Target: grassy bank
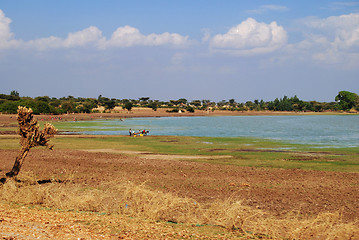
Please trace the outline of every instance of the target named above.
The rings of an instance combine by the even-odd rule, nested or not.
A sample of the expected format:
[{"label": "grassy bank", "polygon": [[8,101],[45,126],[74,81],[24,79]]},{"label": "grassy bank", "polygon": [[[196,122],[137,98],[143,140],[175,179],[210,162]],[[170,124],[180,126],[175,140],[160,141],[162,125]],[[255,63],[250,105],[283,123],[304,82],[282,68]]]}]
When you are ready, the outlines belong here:
[{"label": "grassy bank", "polygon": [[359,160],[358,156],[359,152],[359,148],[325,148],[321,149],[313,148],[309,145],[298,145],[260,139],[244,138],[228,138],[194,137],[162,136],[151,136],[132,138],[123,136],[107,137],[102,136],[93,138],[57,138],[54,142],[61,148],[91,149],[95,148],[100,149],[114,149],[151,152],[151,153],[196,156],[222,156],[219,158],[194,158],[189,161],[195,161],[206,162],[216,164],[224,164],[240,166],[261,167],[288,168],[297,168],[309,170],[339,171],[344,172],[359,172]]},{"label": "grassy bank", "polygon": [[[359,160],[358,156],[359,152],[359,148],[314,148],[309,145],[302,145],[290,144],[282,142],[251,138],[224,138],[202,137],[157,136],[153,136],[139,137],[135,138],[126,136],[96,136],[82,135],[80,136],[57,136],[52,141],[57,149],[84,149],[88,150],[95,149],[126,150],[128,155],[133,151],[148,152],[154,154],[165,154],[191,156],[207,156],[207,158],[182,158],[187,161],[192,161],[241,166],[277,168],[291,169],[295,168],[309,170],[337,171],[344,172],[359,172]],[[18,149],[19,147],[17,136],[0,136],[0,149]]]}]

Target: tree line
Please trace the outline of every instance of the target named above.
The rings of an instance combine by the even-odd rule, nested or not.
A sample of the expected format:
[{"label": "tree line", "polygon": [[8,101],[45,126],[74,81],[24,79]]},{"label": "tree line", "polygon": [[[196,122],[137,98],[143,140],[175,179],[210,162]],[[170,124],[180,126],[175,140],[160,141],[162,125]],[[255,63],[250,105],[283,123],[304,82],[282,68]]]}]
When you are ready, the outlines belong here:
[{"label": "tree line", "polygon": [[307,112],[342,111],[348,111],[352,110],[359,111],[359,96],[355,93],[347,91],[340,91],[334,99],[336,101],[330,102],[304,101],[299,99],[297,96],[291,97],[276,98],[275,100],[271,101],[256,100],[243,103],[239,103],[232,99],[215,102],[206,99],[202,100],[195,100],[189,101],[183,97],[177,100],[163,101],[153,100],[148,97],[143,97],[136,99],[123,99],[109,98],[99,95],[98,98],[84,98],[80,97],[76,98],[72,96],[58,98],[46,96],[41,96],[33,98],[29,97],[20,97],[19,93],[15,90],[8,94],[0,94],[0,112],[12,114],[17,112],[18,106],[25,106],[32,109],[34,114],[54,114],[77,113],[88,113],[99,112],[99,107],[103,107],[105,112],[113,111],[115,107],[121,107],[129,111],[134,107],[145,107],[153,109],[155,111],[159,108],[168,108],[167,111],[172,112],[184,111],[193,112],[196,110],[209,110],[213,111],[217,110],[240,111],[284,111]]}]

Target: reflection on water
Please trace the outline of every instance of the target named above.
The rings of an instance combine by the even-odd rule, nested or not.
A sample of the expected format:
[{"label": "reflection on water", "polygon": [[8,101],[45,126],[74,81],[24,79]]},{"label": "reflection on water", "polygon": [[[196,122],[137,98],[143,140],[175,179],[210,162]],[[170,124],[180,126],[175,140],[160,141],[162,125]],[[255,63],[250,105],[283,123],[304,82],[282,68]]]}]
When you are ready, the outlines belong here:
[{"label": "reflection on water", "polygon": [[312,115],[310,116],[232,116],[210,117],[174,117],[152,118],[140,118],[126,119],[126,121],[114,120],[103,121],[103,125],[99,129],[98,125],[102,121],[96,121],[97,126],[95,131],[88,131],[84,134],[99,134],[103,135],[112,134],[119,134],[126,135],[130,128],[136,131],[145,129],[150,131],[151,135],[199,136],[218,137],[255,137],[268,139],[283,140],[295,143],[308,144],[316,144],[320,146],[359,147],[359,115]]}]

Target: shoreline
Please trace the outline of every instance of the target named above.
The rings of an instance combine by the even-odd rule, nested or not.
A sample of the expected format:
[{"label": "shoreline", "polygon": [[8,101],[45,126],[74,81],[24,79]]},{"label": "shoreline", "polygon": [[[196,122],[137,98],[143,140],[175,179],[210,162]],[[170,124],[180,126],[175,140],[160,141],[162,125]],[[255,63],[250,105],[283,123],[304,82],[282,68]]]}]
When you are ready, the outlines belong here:
[{"label": "shoreline", "polygon": [[[119,118],[119,119],[147,117],[185,117],[216,116],[290,116],[315,115],[359,115],[359,112],[296,112],[274,111],[245,111],[241,112],[237,111],[221,110],[210,111],[202,110],[196,110],[194,113],[186,112],[179,113],[167,112],[168,108],[160,108],[154,111],[150,108],[133,108],[132,111],[123,110],[123,109],[107,113],[72,113],[59,115],[47,114],[34,115],[35,119],[41,122],[54,121],[82,121],[87,120],[108,119]],[[16,114],[4,114],[0,113],[0,127],[11,127],[11,123],[16,122]]]}]

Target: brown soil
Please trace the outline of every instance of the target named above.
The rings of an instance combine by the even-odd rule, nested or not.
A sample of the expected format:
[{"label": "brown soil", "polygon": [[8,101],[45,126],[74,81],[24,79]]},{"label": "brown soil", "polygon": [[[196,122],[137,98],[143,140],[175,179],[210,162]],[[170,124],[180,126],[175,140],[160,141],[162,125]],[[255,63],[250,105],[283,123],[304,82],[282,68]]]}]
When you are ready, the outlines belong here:
[{"label": "brown soil", "polygon": [[[359,217],[359,173],[348,173],[313,171],[277,169],[266,169],[197,163],[179,159],[170,155],[163,156],[137,153],[133,154],[122,154],[111,151],[107,152],[93,152],[74,150],[33,150],[29,154],[21,171],[30,171],[36,174],[40,180],[47,180],[54,176],[62,176],[64,172],[76,172],[74,182],[91,186],[95,186],[102,182],[117,180],[121,181],[128,180],[138,183],[146,182],[147,185],[165,192],[172,192],[184,197],[191,197],[200,202],[206,202],[230,197],[243,200],[248,205],[268,211],[277,216],[282,216],[291,211],[298,211],[303,215],[315,215],[321,212],[343,210],[344,220],[353,220]],[[17,150],[0,150],[0,157],[3,163],[0,170],[1,175],[10,170],[17,153]]]}]

